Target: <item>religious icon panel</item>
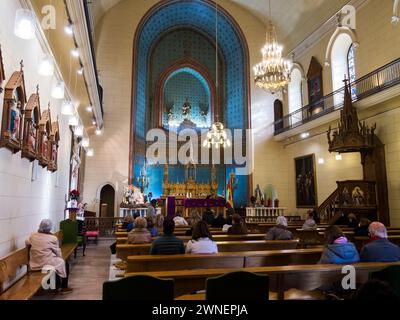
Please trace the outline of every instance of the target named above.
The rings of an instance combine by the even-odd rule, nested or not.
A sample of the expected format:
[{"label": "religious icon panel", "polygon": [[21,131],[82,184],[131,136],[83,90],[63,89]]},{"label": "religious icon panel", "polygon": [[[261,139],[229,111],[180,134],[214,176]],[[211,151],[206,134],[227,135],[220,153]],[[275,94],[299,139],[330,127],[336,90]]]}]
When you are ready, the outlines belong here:
[{"label": "religious icon panel", "polygon": [[315,162],[315,155],[309,155],[295,159],[296,187],[296,208],[311,208],[317,206],[317,192],[316,185]]}]

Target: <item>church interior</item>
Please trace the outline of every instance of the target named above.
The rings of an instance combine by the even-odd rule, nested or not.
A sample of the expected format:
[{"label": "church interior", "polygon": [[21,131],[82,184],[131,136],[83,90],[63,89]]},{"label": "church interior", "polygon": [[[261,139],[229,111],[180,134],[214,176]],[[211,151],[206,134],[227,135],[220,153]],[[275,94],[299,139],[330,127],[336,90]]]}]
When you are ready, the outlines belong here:
[{"label": "church interior", "polygon": [[[317,300],[400,299],[400,0],[8,0],[1,3],[0,20],[0,300],[130,300],[135,301],[242,300]],[[343,268],[350,265],[352,269],[344,275]]]}]

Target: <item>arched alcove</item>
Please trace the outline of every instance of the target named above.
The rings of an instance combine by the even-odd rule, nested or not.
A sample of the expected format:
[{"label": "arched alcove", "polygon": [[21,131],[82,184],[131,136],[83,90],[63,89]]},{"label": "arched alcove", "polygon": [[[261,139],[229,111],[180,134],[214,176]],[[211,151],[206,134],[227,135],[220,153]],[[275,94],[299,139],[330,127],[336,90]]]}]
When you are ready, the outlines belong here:
[{"label": "arched alcove", "polygon": [[[280,120],[283,119],[283,104],[281,100],[277,99],[274,102],[274,120],[275,122]],[[283,122],[281,122],[276,124],[275,125],[275,132],[277,132],[282,129],[283,129]]]},{"label": "arched alcove", "polygon": [[[129,169],[129,181],[133,182],[138,175],[146,160],[145,156],[147,144],[145,140],[146,134],[152,128],[165,128],[168,106],[175,102],[177,110],[182,110],[182,97],[176,97],[177,101],[166,101],[165,89],[169,90],[174,85],[183,84],[183,79],[196,83],[195,87],[207,95],[210,104],[205,127],[217,120],[214,115],[218,114],[218,120],[223,121],[228,129],[247,129],[251,128],[249,84],[249,54],[246,40],[236,21],[219,5],[216,10],[215,2],[208,0],[173,0],[171,1],[161,1],[151,8],[140,22],[135,34],[134,42],[131,135]],[[241,187],[235,194],[235,206],[242,206],[246,204],[251,186],[251,176],[237,176]],[[221,192],[225,187],[231,168],[224,168],[223,172],[216,173],[220,178]],[[198,98],[192,93],[192,98],[195,102],[188,100],[192,106],[194,102],[194,122],[200,122],[198,115],[200,108],[196,106]],[[157,167],[152,172],[151,181],[162,181],[161,169]],[[216,12],[218,16],[218,43],[216,39]],[[217,87],[216,56],[218,60],[218,85]],[[156,196],[161,195],[158,190],[149,190]],[[204,168],[206,173],[211,168]],[[182,92],[186,90],[183,85]]]},{"label": "arched alcove", "polygon": [[[101,188],[100,193],[100,207],[99,216],[102,217],[114,217],[115,215],[115,191],[114,187],[109,184],[106,184]],[[103,210],[102,207],[106,204],[107,206],[107,210]]]},{"label": "arched alcove", "polygon": [[[332,82],[332,92],[341,89],[344,85],[343,81],[346,76],[347,80],[349,78],[348,57],[349,50],[353,43],[351,37],[346,33],[342,33],[338,35],[332,47],[331,58]],[[343,97],[339,95],[335,95],[334,100],[335,106],[343,102]]]}]

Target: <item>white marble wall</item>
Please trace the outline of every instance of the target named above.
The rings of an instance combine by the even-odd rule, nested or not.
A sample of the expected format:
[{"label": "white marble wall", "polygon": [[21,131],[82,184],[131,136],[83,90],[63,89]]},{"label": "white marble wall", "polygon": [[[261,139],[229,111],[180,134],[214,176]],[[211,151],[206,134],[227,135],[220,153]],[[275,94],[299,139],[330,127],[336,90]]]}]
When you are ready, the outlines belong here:
[{"label": "white marble wall", "polygon": [[[0,149],[0,257],[15,249],[22,247],[29,234],[36,230],[41,219],[46,218],[52,219],[55,225],[55,230],[59,229],[58,224],[64,217],[64,198],[68,190],[71,135],[67,120],[60,115],[60,134],[61,138],[58,163],[59,169],[57,173],[51,173],[37,165],[37,161],[32,164],[27,160],[21,158],[21,153],[13,154],[8,149]],[[50,100],[51,106],[51,114],[54,121],[60,113],[60,102],[51,98],[49,93],[56,78],[48,78],[38,75],[37,70],[38,61],[44,55],[38,40],[21,40],[13,34],[15,12],[19,7],[19,0],[8,0],[7,4],[1,5],[0,16],[0,42],[2,49],[5,71],[7,79],[11,76],[14,71],[19,70],[19,60],[24,59],[25,84],[28,97],[37,90],[35,86],[39,83],[42,112]],[[0,96],[0,119],[2,115],[4,92]],[[34,181],[32,181],[32,166],[35,167]]]}]

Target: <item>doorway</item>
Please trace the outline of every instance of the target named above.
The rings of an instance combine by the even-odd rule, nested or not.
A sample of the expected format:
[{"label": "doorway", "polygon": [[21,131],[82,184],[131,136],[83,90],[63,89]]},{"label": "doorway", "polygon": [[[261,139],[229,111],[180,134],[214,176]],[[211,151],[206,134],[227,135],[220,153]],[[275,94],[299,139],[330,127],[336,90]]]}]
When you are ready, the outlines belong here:
[{"label": "doorway", "polygon": [[115,215],[114,209],[115,203],[115,191],[113,187],[108,184],[102,187],[100,194],[100,217],[114,217]]}]

